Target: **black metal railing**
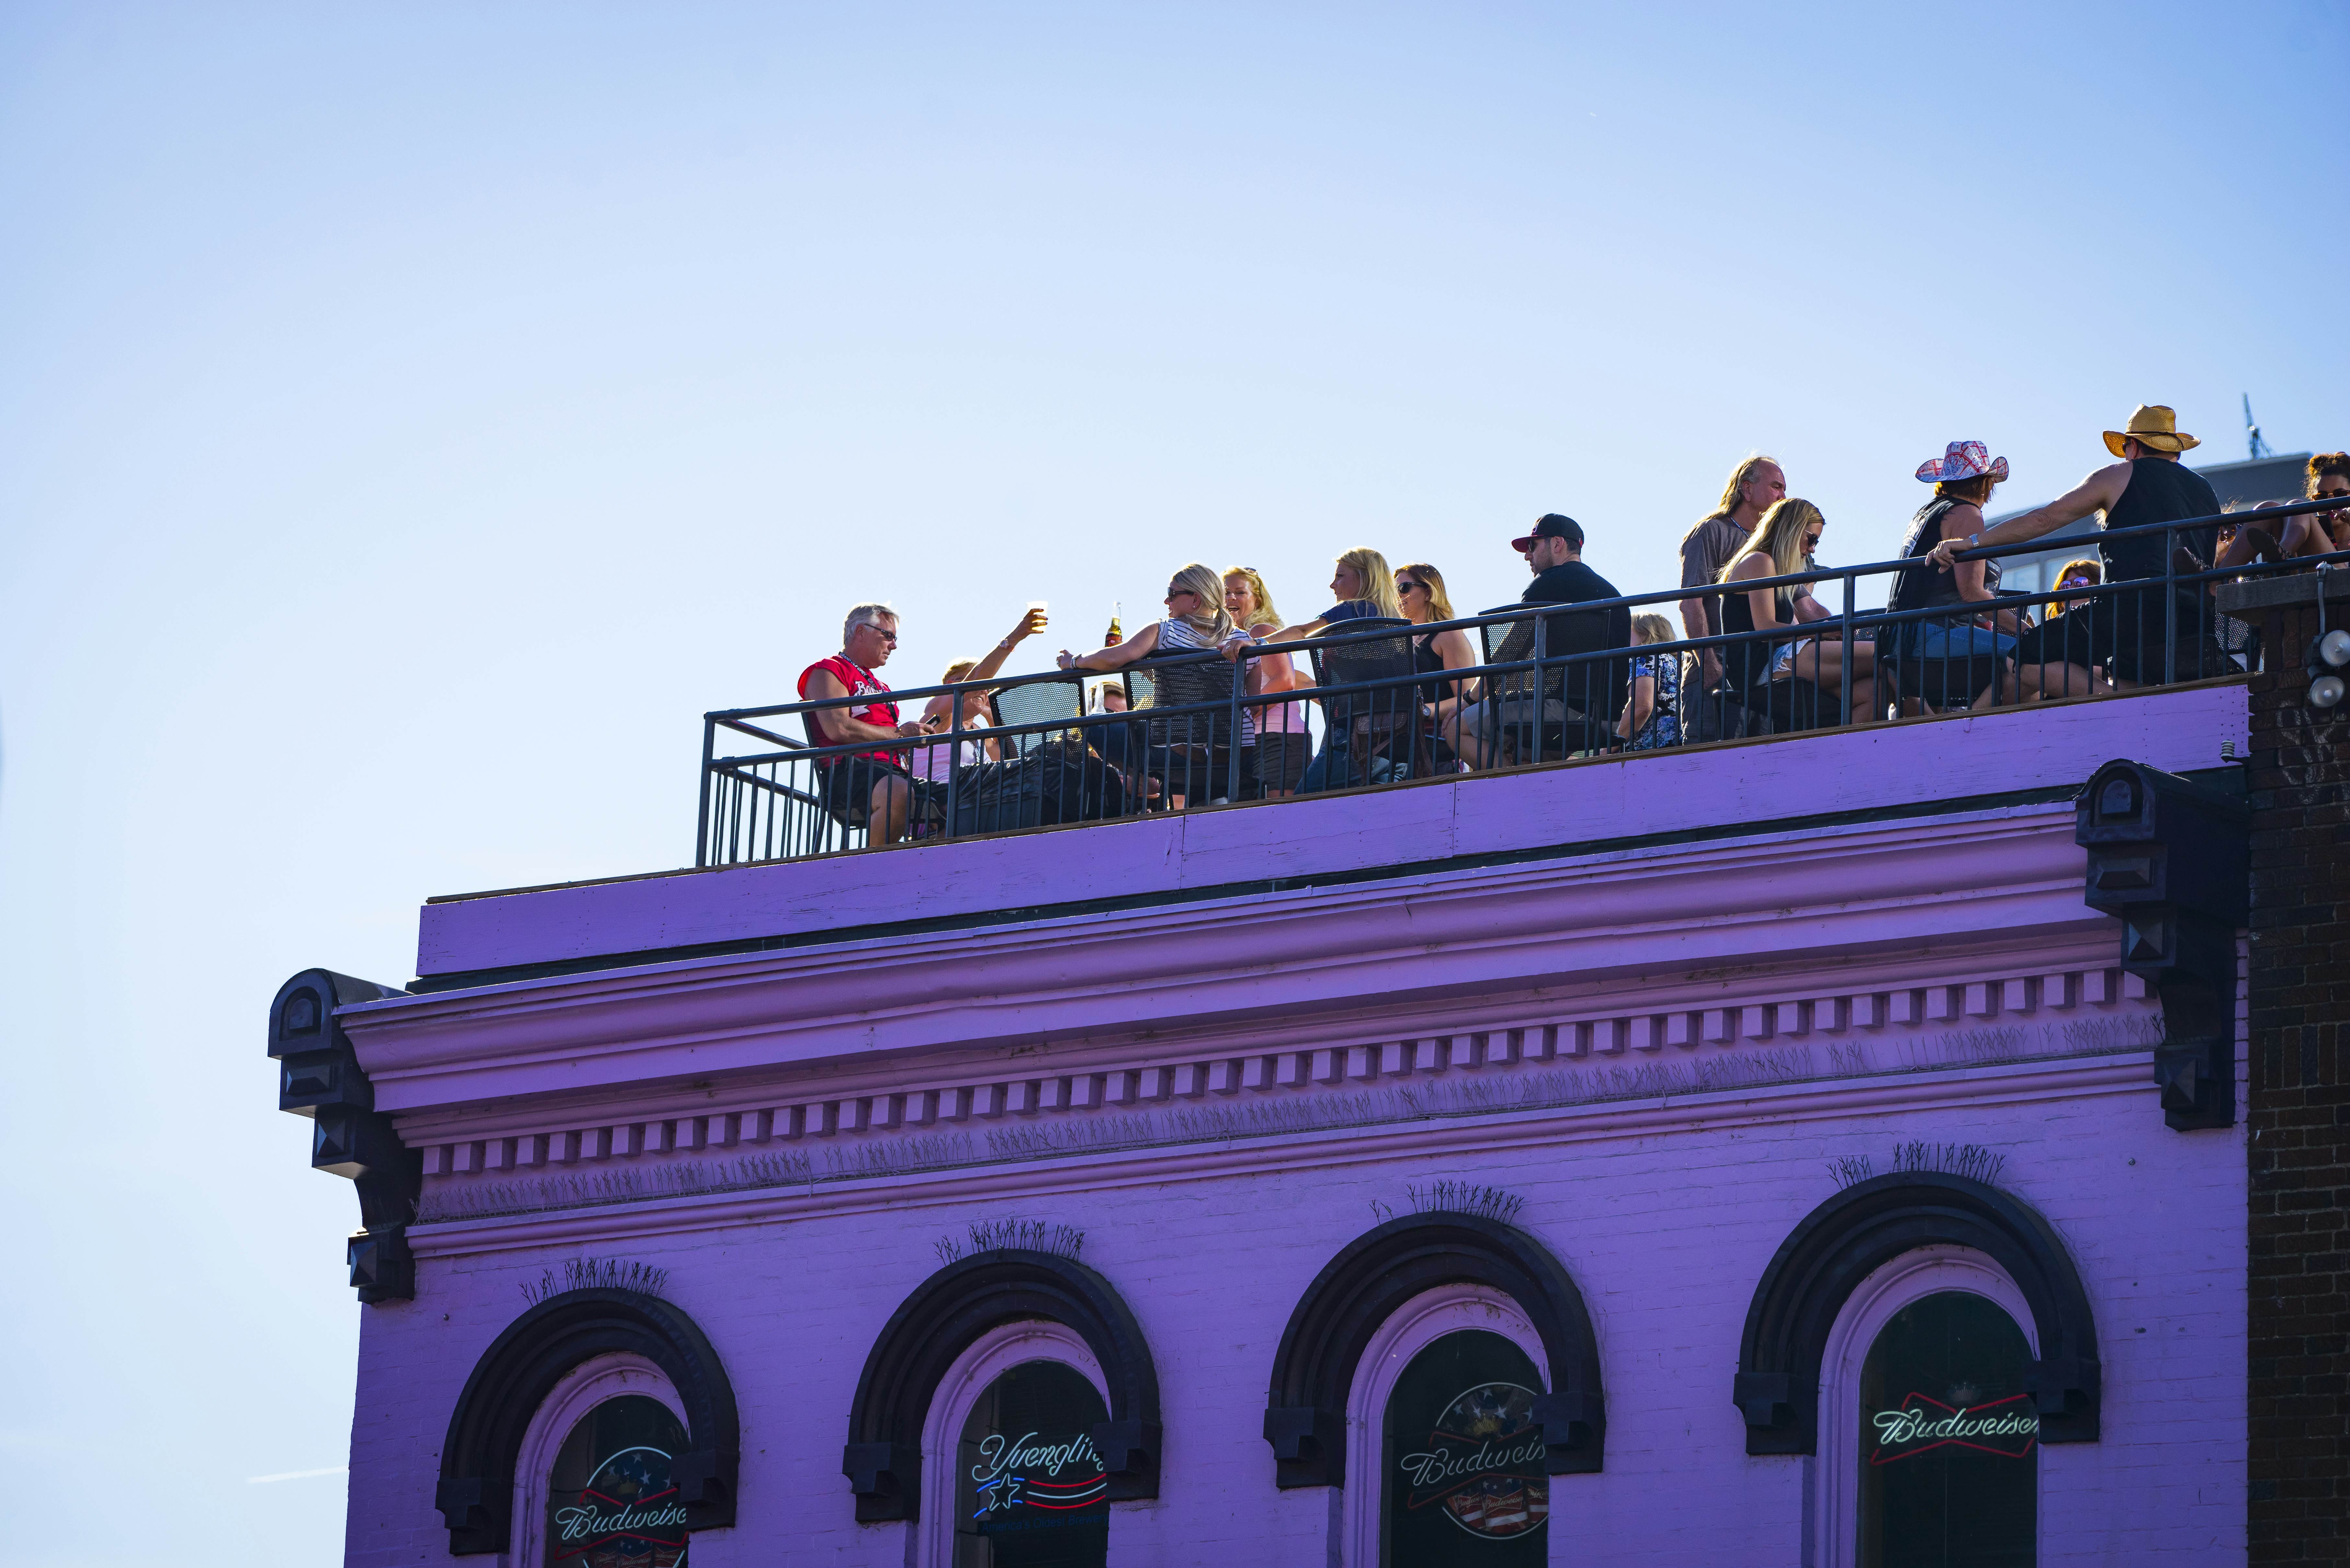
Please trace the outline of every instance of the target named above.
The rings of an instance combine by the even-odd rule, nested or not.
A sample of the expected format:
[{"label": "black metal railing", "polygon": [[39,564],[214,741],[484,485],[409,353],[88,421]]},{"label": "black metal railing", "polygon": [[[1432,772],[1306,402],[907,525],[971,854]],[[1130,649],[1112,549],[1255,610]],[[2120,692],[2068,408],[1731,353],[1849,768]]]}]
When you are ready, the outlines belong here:
[{"label": "black metal railing", "polygon": [[[1347,622],[1304,643],[1261,646],[1234,660],[1211,651],[1139,661],[1119,673],[1128,711],[1086,711],[1085,691],[1100,672],[1054,672],[891,692],[901,706],[951,698],[942,727],[900,740],[826,743],[825,713],[867,707],[868,696],[706,713],[696,865],[790,859],[901,841],[928,842],[1607,754],[1691,744],[1693,728],[1720,738],[1775,734],[2142,689],[2244,673],[2261,664],[2257,631],[2216,611],[2215,584],[2350,560],[2350,550],[2286,561],[2220,564],[2216,545],[2234,525],[2340,507],[2318,502],[2118,530],[2094,539],[2159,538],[2162,575],[1898,609],[1859,607],[1860,584],[1917,568],[1915,560],[1874,563],[1571,605],[1513,605],[1442,623]],[[1783,615],[1809,597],[1817,618],[1636,645],[1628,628],[1639,611],[1709,598],[1717,625],[1735,594],[1765,595]],[[1251,691],[1251,660],[1299,655],[1312,659],[1314,684],[1298,691]],[[1435,670],[1419,639],[1457,628],[1470,636],[1478,663]],[[1984,560],[2048,548],[2035,541],[1960,555]],[[720,736],[747,736],[764,749],[722,756]],[[1818,607],[1814,584],[1840,588],[1841,608]]]}]

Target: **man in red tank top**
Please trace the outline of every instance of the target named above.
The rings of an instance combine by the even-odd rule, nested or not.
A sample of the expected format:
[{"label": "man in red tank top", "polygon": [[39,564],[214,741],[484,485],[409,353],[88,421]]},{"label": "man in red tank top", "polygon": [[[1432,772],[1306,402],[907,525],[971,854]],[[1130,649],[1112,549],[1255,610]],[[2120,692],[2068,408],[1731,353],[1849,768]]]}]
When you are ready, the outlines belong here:
[{"label": "man in red tank top", "polygon": [[875,669],[887,661],[898,641],[898,617],[888,606],[858,605],[847,617],[842,651],[810,665],[798,678],[800,699],[809,701],[872,698],[861,706],[813,711],[803,716],[810,743],[823,746],[847,745],[865,741],[886,743],[820,763],[821,793],[827,807],[855,826],[861,814],[871,843],[894,843],[905,836],[914,794],[913,783],[902,765],[903,745],[887,744],[924,733],[920,722],[899,722],[898,707]]}]

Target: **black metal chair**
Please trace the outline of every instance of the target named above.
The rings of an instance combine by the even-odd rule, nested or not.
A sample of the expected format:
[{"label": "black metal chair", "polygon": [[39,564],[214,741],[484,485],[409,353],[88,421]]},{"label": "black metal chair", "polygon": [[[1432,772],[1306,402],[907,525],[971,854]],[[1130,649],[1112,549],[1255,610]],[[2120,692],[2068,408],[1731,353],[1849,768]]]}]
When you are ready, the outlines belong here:
[{"label": "black metal chair", "polygon": [[[1333,624],[1310,643],[1307,650],[1318,689],[1325,690],[1389,680],[1399,683],[1317,698],[1325,717],[1326,750],[1333,758],[1344,752],[1346,778],[1326,784],[1328,788],[1432,774],[1435,753],[1420,722],[1421,695],[1410,638],[1413,622],[1399,618],[1367,618]],[[1399,632],[1394,637],[1333,642],[1390,628]]]},{"label": "black metal chair", "polygon": [[[997,724],[1007,726],[1045,723],[1065,720],[1074,722],[1082,712],[1085,687],[1078,677],[1013,685],[996,691],[993,702]],[[1000,748],[1006,753],[1025,756],[1054,737],[1055,732],[1040,731],[1000,737]]]},{"label": "black metal chair", "polygon": [[[1234,666],[1222,659],[1191,653],[1128,667],[1122,672],[1130,710],[1142,715],[1139,725],[1144,751],[1143,774],[1160,784],[1156,804],[1161,809],[1176,809],[1198,800],[1222,800],[1229,786],[1234,737],[1230,706]],[[1218,704],[1210,711],[1150,718],[1156,711],[1189,708],[1205,704]]]},{"label": "black metal chair", "polygon": [[[834,775],[857,759],[852,755],[814,761],[814,790],[803,799],[812,799],[830,819],[845,829],[867,828],[870,813],[870,792],[847,787],[846,780],[837,785]],[[899,771],[907,776],[911,791],[910,830],[920,830],[943,825],[945,818],[944,788],[911,774],[906,767],[910,753],[891,753]],[[801,714],[802,727],[810,747],[824,747],[833,744],[822,735],[812,713]]]}]

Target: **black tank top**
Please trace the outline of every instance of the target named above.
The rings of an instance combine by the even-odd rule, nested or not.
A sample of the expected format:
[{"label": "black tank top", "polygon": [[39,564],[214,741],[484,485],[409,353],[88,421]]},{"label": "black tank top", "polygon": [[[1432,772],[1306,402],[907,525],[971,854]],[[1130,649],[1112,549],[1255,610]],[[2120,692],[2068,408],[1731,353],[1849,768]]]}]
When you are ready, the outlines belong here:
[{"label": "black tank top", "polygon": [[[2142,458],[2132,461],[2131,477],[2120,500],[2107,513],[2101,526],[2106,531],[2220,514],[2220,506],[2210,482],[2180,462],[2158,458]],[[2106,566],[2106,581],[2164,576],[2171,535],[2158,531],[2144,535],[2099,540],[2099,548]],[[2217,524],[2208,527],[2184,531],[2176,535],[2208,565],[2215,556]]]},{"label": "black tank top", "polygon": [[[1746,643],[1725,645],[1720,649],[1730,685],[1742,689],[1768,683],[1772,662],[1784,642],[1763,638]],[[1751,602],[1751,592],[1733,592],[1722,596],[1722,634],[1753,633],[1756,629]],[[1794,594],[1791,587],[1773,589],[1774,613],[1782,629],[1793,628]],[[1778,576],[1774,568],[1766,575]]]},{"label": "black tank top", "polygon": [[[1412,661],[1415,670],[1423,673],[1438,673],[1444,668],[1441,654],[1436,648],[1434,635],[1425,635],[1414,639],[1412,645]],[[1455,678],[1449,680],[1421,681],[1419,687],[1423,701],[1433,703],[1441,701],[1458,688],[1461,680]]]},{"label": "black tank top", "polygon": [[[1922,563],[1904,568],[1888,598],[1887,611],[1916,610],[1961,602],[1955,567],[1942,569]],[[1943,537],[1943,518],[1962,503],[1939,496],[1918,510],[1900,551],[1904,559],[1920,557],[1929,553]],[[1985,589],[1995,593],[2002,572],[1997,560],[1982,561]]]}]

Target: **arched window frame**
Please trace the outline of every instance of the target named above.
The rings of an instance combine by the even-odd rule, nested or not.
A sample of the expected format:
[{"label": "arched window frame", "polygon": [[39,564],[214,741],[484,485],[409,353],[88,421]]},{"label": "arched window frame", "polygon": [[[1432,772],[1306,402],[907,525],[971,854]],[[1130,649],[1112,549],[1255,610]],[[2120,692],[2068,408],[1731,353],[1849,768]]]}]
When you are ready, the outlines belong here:
[{"label": "arched window frame", "polygon": [[1480,1214],[1439,1210],[1392,1219],[1351,1241],[1314,1278],[1294,1308],[1274,1355],[1263,1431],[1275,1459],[1275,1485],[1283,1489],[1346,1485],[1348,1454],[1346,1409],[1365,1348],[1402,1306],[1431,1291],[1457,1285],[1487,1286],[1511,1298],[1539,1332],[1549,1389],[1535,1404],[1535,1418],[1543,1423],[1549,1474],[1597,1473],[1604,1465],[1604,1398],[1597,1339],[1580,1292],[1560,1262],[1537,1238]]},{"label": "arched window frame", "polygon": [[577,1422],[607,1400],[629,1394],[659,1399],[685,1428],[690,1421],[682,1400],[662,1370],[647,1357],[622,1352],[598,1356],[576,1367],[546,1396],[525,1431],[518,1454],[514,1501],[516,1552],[511,1560],[520,1568],[538,1568],[546,1553],[545,1520],[552,1465]]},{"label": "arched window frame", "polygon": [[513,1508],[523,1436],[550,1395],[578,1366],[616,1352],[640,1355],[660,1367],[684,1407],[689,1449],[672,1466],[692,1532],[729,1528],[735,1522],[739,1459],[739,1415],[730,1380],[714,1348],[688,1314],[662,1298],[634,1291],[594,1286],[558,1293],[536,1303],[508,1325],[482,1355],[457,1399],[442,1446],[435,1503],[448,1525],[452,1556],[513,1553]]},{"label": "arched window frame", "polygon": [[1374,1333],[1357,1364],[1347,1407],[1349,1485],[1341,1488],[1341,1563],[1375,1563],[1378,1559],[1383,1499],[1388,1480],[1381,1462],[1386,1406],[1395,1386],[1415,1355],[1446,1334],[1469,1329],[1494,1333],[1514,1343],[1534,1362],[1546,1392],[1552,1387],[1552,1375],[1540,1334],[1518,1302],[1504,1292],[1484,1285],[1457,1283],[1434,1289],[1404,1303]]},{"label": "arched window frame", "polygon": [[1936,1171],[1904,1171],[1859,1181],[1819,1205],[1796,1226],[1763,1271],[1750,1303],[1731,1395],[1747,1426],[1748,1454],[1816,1454],[1822,1364],[1828,1335],[1856,1285],[1884,1265],[1924,1248],[1969,1247],[1991,1258],[2029,1303],[2036,1358],[2025,1384],[2036,1401],[2043,1446],[2098,1440],[2101,1376],[2091,1302],[2062,1240],[2043,1216],[2008,1192],[1970,1178]]},{"label": "arched window frame", "polygon": [[934,1392],[922,1430],[921,1510],[914,1528],[920,1532],[915,1568],[952,1568],[956,1519],[957,1455],[962,1431],[975,1405],[999,1376],[1029,1361],[1052,1361],[1069,1366],[1086,1377],[1109,1407],[1110,1395],[1107,1378],[1084,1337],[1066,1324],[1045,1319],[1003,1324],[981,1335],[946,1370]]},{"label": "arched window frame", "polygon": [[1071,1258],[1022,1248],[976,1252],[940,1269],[915,1289],[883,1327],[869,1351],[852,1401],[843,1469],[855,1498],[855,1517],[860,1524],[917,1519],[928,1489],[923,1480],[921,1437],[942,1375],[968,1347],[996,1328],[1023,1322],[1056,1322],[1083,1338],[1105,1376],[1109,1417],[1091,1434],[1108,1474],[1111,1501],[1158,1498],[1160,1428],[1158,1379],[1147,1340],[1131,1310],[1104,1277]]},{"label": "arched window frame", "polygon": [[1939,1245],[1907,1251],[1877,1268],[1855,1288],[1830,1331],[1822,1362],[1820,1439],[1812,1486],[1815,1527],[1811,1533],[1819,1547],[1814,1568],[1850,1568],[1856,1563],[1859,1443],[1859,1391],[1864,1365],[1879,1334],[1904,1309],[1928,1295],[1958,1291],[1983,1297],[2004,1311],[2022,1334],[2033,1358],[2042,1355],[2030,1302],[2012,1278],[1990,1255],[1964,1246]]}]

